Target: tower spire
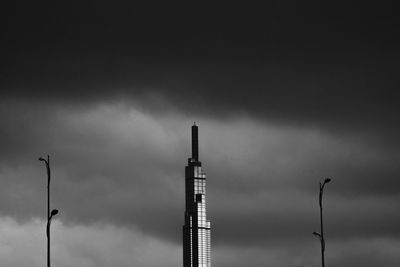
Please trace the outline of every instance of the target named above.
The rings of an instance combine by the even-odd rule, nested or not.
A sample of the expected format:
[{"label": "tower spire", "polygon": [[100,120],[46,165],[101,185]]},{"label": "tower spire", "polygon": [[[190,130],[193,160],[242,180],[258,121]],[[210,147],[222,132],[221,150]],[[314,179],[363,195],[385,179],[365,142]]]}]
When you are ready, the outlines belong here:
[{"label": "tower spire", "polygon": [[200,160],[199,159],[198,142],[198,127],[194,122],[194,125],[192,127],[192,159],[194,159],[196,161]]}]

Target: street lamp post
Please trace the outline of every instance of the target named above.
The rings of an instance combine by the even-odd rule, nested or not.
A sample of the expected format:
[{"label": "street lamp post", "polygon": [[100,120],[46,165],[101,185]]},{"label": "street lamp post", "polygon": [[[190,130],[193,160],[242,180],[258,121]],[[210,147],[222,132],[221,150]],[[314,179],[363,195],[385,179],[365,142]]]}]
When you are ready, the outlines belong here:
[{"label": "street lamp post", "polygon": [[319,186],[319,197],[320,217],[320,233],[316,232],[313,232],[313,235],[317,236],[320,240],[321,246],[321,253],[322,263],[322,267],[325,267],[324,253],[325,251],[325,242],[323,228],[323,214],[322,201],[323,191],[325,184],[330,182],[331,180],[331,178],[326,178],[322,184],[320,181]]},{"label": "street lamp post", "polygon": [[47,161],[45,158],[41,157],[40,156],[39,161],[41,161],[45,162],[47,173],[47,223],[46,229],[47,243],[47,267],[50,267],[50,226],[52,218],[57,214],[58,214],[58,210],[57,209],[53,209],[50,214],[50,179],[51,175],[50,170],[50,158],[48,154],[47,157]]}]

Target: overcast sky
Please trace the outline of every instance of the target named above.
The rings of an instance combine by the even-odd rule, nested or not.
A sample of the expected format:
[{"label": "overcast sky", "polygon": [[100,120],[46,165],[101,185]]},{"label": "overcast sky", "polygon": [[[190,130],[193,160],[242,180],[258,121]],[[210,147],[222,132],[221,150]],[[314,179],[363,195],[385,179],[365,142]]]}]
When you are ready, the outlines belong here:
[{"label": "overcast sky", "polygon": [[54,266],[107,267],[171,267],[182,266],[182,226],[184,222],[184,167],[191,154],[190,128],[194,121],[199,125],[200,157],[207,175],[208,216],[212,225],[212,265],[216,267],[320,267],[320,247],[312,232],[319,231],[318,182],[329,176],[334,180],[325,187],[324,208],[327,267],[377,266],[396,267],[400,265],[400,173],[399,110],[400,32],[394,7],[373,3],[337,2],[329,4],[292,1],[270,1],[261,6],[151,3],[138,5],[133,1],[79,1],[55,2],[15,1],[5,8],[6,15],[1,36],[0,87],[0,264],[8,267],[43,266],[46,260],[45,218],[46,214],[46,167],[37,157],[50,154],[52,173],[52,207],[60,210],[52,225],[52,262]]}]

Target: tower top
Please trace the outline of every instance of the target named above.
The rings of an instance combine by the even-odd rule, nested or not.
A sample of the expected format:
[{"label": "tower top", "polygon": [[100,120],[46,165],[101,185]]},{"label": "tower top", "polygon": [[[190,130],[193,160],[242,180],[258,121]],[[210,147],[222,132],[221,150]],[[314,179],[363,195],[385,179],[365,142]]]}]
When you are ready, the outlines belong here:
[{"label": "tower top", "polygon": [[198,142],[198,127],[195,122],[194,125],[192,127],[192,159],[194,159],[196,161],[200,160],[199,159]]}]

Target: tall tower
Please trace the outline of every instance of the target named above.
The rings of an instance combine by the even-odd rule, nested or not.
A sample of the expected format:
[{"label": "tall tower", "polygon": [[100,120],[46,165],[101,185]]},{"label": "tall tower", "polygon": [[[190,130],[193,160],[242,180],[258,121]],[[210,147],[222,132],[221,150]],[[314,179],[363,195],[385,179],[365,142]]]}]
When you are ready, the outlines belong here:
[{"label": "tall tower", "polygon": [[198,142],[198,127],[194,124],[192,127],[192,157],[188,159],[188,164],[185,168],[185,194],[186,198],[185,215],[185,223],[183,227],[183,267],[211,267],[211,238],[210,231],[211,233],[210,223],[207,219],[206,214],[206,176],[202,169],[199,159]]}]

